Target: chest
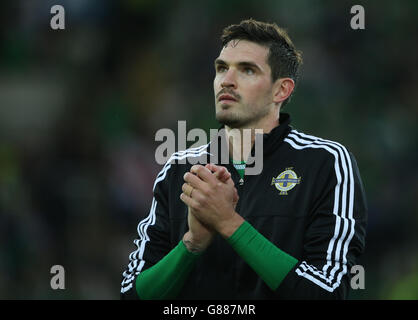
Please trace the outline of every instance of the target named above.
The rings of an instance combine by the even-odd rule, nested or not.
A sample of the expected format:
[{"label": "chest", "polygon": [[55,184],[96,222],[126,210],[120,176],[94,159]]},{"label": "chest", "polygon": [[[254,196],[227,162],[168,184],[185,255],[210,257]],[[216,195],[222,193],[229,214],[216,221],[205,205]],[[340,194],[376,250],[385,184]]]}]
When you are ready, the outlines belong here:
[{"label": "chest", "polygon": [[290,162],[278,163],[267,163],[261,174],[252,176],[247,175],[242,179],[235,174],[234,177],[235,184],[240,198],[237,207],[237,211],[245,218],[270,217],[281,217],[289,219],[301,219],[308,216],[313,200],[312,186],[317,173],[306,165],[296,165]]}]

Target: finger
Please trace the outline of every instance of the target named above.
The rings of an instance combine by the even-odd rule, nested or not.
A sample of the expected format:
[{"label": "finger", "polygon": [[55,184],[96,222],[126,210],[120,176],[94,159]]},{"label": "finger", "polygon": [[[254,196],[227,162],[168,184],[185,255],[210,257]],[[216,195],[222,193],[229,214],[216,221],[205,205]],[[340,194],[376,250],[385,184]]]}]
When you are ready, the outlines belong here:
[{"label": "finger", "polygon": [[234,190],[233,203],[237,203],[239,199],[238,193],[236,188],[234,188]]},{"label": "finger", "polygon": [[220,172],[216,172],[215,175],[220,181],[226,183],[231,177],[231,175],[227,170],[226,168],[225,171]]},{"label": "finger", "polygon": [[184,181],[190,185],[192,187],[203,191],[207,189],[208,187],[206,183],[198,176],[192,173],[188,172],[187,171],[184,175]]},{"label": "finger", "polygon": [[225,183],[232,186],[235,186],[235,184],[233,180],[231,179],[233,178],[229,179],[225,182]]},{"label": "finger", "polygon": [[220,180],[224,182],[227,180],[224,180],[226,175],[227,175],[227,169],[224,167],[214,167],[216,168],[214,173],[215,177],[216,177]]},{"label": "finger", "polygon": [[187,195],[190,197],[194,196],[192,195],[194,188],[195,187],[193,187],[189,184],[188,183],[184,183],[182,186],[182,191]]},{"label": "finger", "polygon": [[231,178],[231,174],[229,173],[224,173],[223,175],[217,176],[216,176],[220,182],[224,183],[228,183],[226,182]]},{"label": "finger", "polygon": [[213,175],[211,171],[207,168],[201,165],[193,165],[191,168],[190,172],[191,172],[199,176],[203,181],[211,184],[215,184],[217,181],[215,177]]},{"label": "finger", "polygon": [[221,181],[225,183],[230,177],[231,179],[231,175],[225,166],[219,166],[212,164],[207,164],[205,167],[209,169],[210,171],[214,172],[215,177],[216,177]]},{"label": "finger", "polygon": [[209,169],[210,171],[215,173],[216,172],[220,171],[227,168],[224,168],[226,167],[216,165],[211,163],[208,163],[205,167]]},{"label": "finger", "polygon": [[190,208],[194,209],[197,208],[198,203],[195,200],[184,193],[181,193],[180,195],[180,199]]}]

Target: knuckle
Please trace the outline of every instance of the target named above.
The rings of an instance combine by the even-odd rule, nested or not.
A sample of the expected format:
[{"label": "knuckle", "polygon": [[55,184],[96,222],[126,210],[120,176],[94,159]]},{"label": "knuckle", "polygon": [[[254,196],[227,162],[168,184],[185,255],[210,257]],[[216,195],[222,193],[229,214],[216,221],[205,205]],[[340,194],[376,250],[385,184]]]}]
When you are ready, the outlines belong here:
[{"label": "knuckle", "polygon": [[200,207],[200,204],[197,202],[195,201],[190,204],[191,209],[195,211],[199,211]]},{"label": "knuckle", "polygon": [[202,194],[200,194],[199,193],[198,198],[196,202],[197,202],[199,206],[203,206],[206,205],[207,201],[206,195]]},{"label": "knuckle", "polygon": [[204,186],[202,190],[203,195],[206,197],[207,195],[211,195],[212,193],[212,188],[205,186]]}]

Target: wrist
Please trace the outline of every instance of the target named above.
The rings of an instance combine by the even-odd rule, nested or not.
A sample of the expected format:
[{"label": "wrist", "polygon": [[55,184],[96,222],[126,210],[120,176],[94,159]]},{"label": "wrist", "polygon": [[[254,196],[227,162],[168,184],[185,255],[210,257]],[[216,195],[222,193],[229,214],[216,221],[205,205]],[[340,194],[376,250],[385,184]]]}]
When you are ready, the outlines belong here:
[{"label": "wrist", "polygon": [[194,254],[198,254],[204,251],[208,246],[210,242],[205,242],[197,240],[190,231],[187,231],[184,235],[182,241],[186,248],[189,252]]},{"label": "wrist", "polygon": [[237,229],[245,222],[245,219],[236,212],[234,210],[234,213],[231,218],[223,222],[221,226],[218,228],[218,232],[223,238],[227,239],[232,236]]}]

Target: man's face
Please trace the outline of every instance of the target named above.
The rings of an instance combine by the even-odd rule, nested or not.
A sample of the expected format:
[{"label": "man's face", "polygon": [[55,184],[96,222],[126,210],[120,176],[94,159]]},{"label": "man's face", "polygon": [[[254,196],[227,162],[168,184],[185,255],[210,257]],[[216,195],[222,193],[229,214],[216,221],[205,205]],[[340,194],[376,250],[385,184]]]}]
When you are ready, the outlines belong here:
[{"label": "man's face", "polygon": [[232,40],[223,48],[215,62],[216,75],[214,81],[214,87],[216,110],[216,119],[221,123],[233,128],[249,127],[257,124],[259,120],[267,116],[272,110],[272,92],[273,84],[271,78],[271,69],[267,61],[269,50],[268,48],[246,40]]}]

